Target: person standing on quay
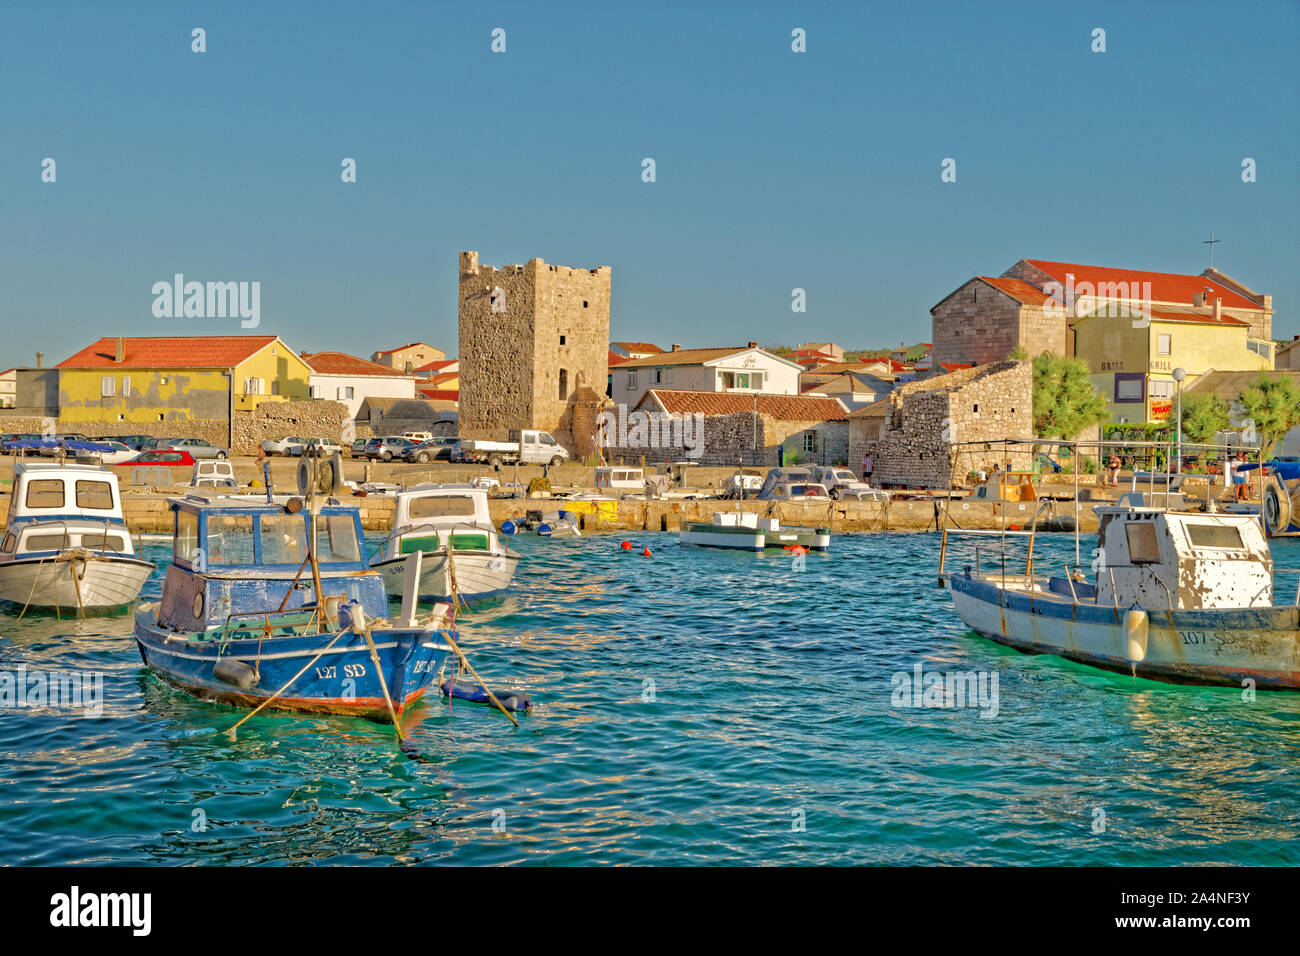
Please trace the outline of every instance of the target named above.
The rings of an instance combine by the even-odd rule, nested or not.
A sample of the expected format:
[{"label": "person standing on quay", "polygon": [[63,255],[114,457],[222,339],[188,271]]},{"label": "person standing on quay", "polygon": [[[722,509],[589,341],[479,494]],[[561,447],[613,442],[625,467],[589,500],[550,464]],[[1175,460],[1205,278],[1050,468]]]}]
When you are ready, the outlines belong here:
[{"label": "person standing on quay", "polygon": [[862,463],[862,471],[864,483],[869,484],[874,470],[874,462],[871,454],[865,454]]}]

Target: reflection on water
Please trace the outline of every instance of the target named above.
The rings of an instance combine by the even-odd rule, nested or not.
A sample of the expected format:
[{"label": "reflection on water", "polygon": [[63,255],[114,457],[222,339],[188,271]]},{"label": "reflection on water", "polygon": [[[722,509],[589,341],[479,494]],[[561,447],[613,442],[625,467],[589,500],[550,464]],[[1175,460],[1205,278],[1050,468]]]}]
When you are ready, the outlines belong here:
[{"label": "reflection on water", "polygon": [[[1299,695],[1261,692],[1252,703],[1232,689],[1175,687],[1103,672],[1048,656],[1027,656],[965,633],[934,581],[937,535],[843,535],[797,572],[787,554],[747,555],[681,547],[670,535],[635,534],[631,553],[613,535],[551,542],[523,536],[516,593],[461,618],[463,644],[491,684],[528,691],[539,705],[518,730],[486,707],[428,699],[403,720],[419,761],[402,754],[389,727],[347,718],[265,714],[226,734],[245,712],[181,695],[142,670],[127,615],[82,621],[32,616],[0,627],[0,668],[90,669],[104,673],[105,708],[98,718],[46,708],[0,713],[0,863],[760,863],[1124,864],[1209,862],[1296,863]],[[920,663],[928,670],[993,670],[999,675],[999,716],[983,720],[976,710],[894,709],[890,676]],[[1073,560],[1072,537],[1039,539],[1039,566]],[[1275,547],[1279,567],[1300,567],[1300,541]],[[974,549],[957,541],[951,561],[971,562]],[[163,561],[165,546],[151,544],[146,556]],[[161,573],[145,589],[148,599],[159,595]]]}]

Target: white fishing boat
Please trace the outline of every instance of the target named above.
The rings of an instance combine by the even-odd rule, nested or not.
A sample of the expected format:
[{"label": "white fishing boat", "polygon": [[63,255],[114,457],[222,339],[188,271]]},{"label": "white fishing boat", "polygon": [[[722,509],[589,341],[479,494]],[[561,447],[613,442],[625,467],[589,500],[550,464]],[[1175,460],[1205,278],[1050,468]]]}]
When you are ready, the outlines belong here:
[{"label": "white fishing boat", "polygon": [[1185,511],[1123,504],[1095,506],[1099,521],[1095,557],[1091,564],[1067,563],[1060,574],[1041,574],[1034,566],[1032,529],[1029,550],[1022,570],[1007,567],[1006,543],[1012,532],[986,532],[1003,536],[999,564],[991,570],[981,569],[978,550],[974,562],[954,571],[944,569],[950,529],[945,525],[938,584],[951,592],[954,609],[968,628],[992,640],[1030,652],[1048,653],[1102,668],[1172,682],[1300,690],[1300,592],[1288,603],[1274,603],[1273,562],[1259,516]]},{"label": "white fishing boat", "polygon": [[114,610],[133,603],[156,566],[138,557],[124,520],[116,475],[99,465],[20,461],[15,464],[14,486],[5,534],[0,544],[0,601],[33,609],[81,612]]},{"label": "white fishing boat", "polygon": [[798,547],[808,550],[826,550],[830,543],[830,531],[826,528],[783,527],[777,517],[766,517],[747,512],[714,512],[710,522],[682,522],[679,538],[681,543],[709,547],[738,550],[761,551],[769,548],[792,549]]},{"label": "white fishing boat", "polygon": [[486,490],[466,485],[421,484],[397,493],[393,531],[383,543],[372,567],[382,572],[387,593],[395,597],[403,594],[406,556],[415,551],[424,552],[419,590],[419,600],[451,602],[454,587],[467,604],[501,595],[511,582],[520,556],[506,547],[490,519]]}]

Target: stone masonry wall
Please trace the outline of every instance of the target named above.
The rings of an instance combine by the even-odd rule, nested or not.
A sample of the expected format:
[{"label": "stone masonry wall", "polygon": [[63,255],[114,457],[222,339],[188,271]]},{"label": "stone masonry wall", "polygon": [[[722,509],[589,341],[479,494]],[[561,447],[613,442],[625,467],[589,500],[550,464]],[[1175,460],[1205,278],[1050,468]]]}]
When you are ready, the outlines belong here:
[{"label": "stone masonry wall", "polygon": [[[901,387],[890,398],[890,414],[884,437],[871,448],[876,461],[875,479],[883,485],[939,489],[963,483],[967,473],[1005,458],[1017,469],[1028,467],[1032,456],[1028,447],[1007,453],[996,443],[1005,438],[1032,438],[1032,362],[1007,361],[963,370]],[[988,442],[988,446],[977,449],[956,446],[968,442]]]},{"label": "stone masonry wall", "polygon": [[[294,434],[340,440],[348,406],[339,402],[314,400],[298,402],[263,402],[252,412],[235,412],[233,454],[256,454],[263,440]],[[16,416],[3,419],[5,430],[40,434],[52,422],[53,433],[80,433],[92,438],[134,434],[173,438],[197,437],[224,448],[229,438],[227,421],[223,420],[191,420],[179,422],[73,422]]]},{"label": "stone masonry wall", "polygon": [[1017,345],[1020,333],[1019,318],[1021,307],[1018,302],[979,279],[972,279],[931,310],[933,354],[935,362],[984,364],[1005,359]]},{"label": "stone masonry wall", "polygon": [[[589,270],[550,265],[537,257],[523,266],[480,266],[476,252],[461,252],[459,292],[460,432],[464,437],[504,440],[512,428],[539,428],[557,432],[573,394],[583,385],[603,391],[607,376],[611,271],[607,266]],[[504,293],[499,312],[492,311],[492,291],[499,288]]]}]

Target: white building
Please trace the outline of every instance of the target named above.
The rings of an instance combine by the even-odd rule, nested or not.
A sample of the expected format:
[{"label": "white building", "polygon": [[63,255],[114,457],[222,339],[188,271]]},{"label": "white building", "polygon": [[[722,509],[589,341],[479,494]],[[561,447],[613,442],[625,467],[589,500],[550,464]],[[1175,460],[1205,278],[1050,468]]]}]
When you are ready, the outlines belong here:
[{"label": "white building", "polygon": [[16,386],[17,370],[12,368],[0,373],[0,407],[11,408],[16,406]]},{"label": "white building", "polygon": [[415,398],[415,375],[340,352],[320,352],[316,353],[303,353],[301,357],[311,370],[309,378],[310,396],[315,399],[339,401],[347,405],[349,418],[356,419],[363,400],[370,398],[385,398],[408,399]]},{"label": "white building", "polygon": [[611,368],[611,400],[634,409],[648,389],[659,387],[677,390],[794,395],[799,394],[800,365],[759,348],[755,341],[742,348],[686,349],[674,344],[671,350],[631,360]]}]

